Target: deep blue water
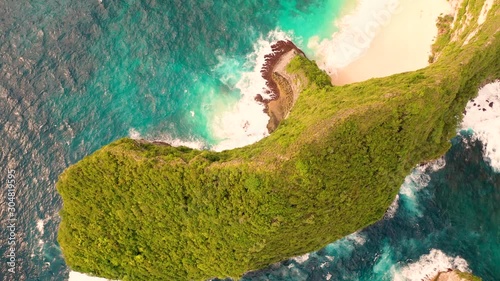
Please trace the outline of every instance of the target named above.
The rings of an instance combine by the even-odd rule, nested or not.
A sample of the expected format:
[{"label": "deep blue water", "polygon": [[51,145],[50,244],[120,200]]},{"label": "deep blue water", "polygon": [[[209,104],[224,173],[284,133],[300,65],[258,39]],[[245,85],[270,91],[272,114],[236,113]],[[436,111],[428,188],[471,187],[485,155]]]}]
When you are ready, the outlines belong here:
[{"label": "deep blue water", "polygon": [[[262,130],[252,114],[255,106],[240,102],[261,92],[258,60],[274,40],[289,37],[308,53],[307,40],[313,36],[326,39],[336,30],[331,21],[338,17],[346,1],[322,0],[289,1],[237,0],[233,1],[151,0],[94,1],[42,0],[23,1],[3,0],[0,4],[0,148],[1,177],[3,187],[10,168],[16,171],[16,274],[7,272],[8,235],[7,224],[7,191],[2,192],[0,251],[3,255],[0,270],[0,280],[66,280],[69,272],[56,241],[59,218],[56,214],[62,203],[54,187],[57,177],[65,168],[113,140],[131,135],[177,142],[182,141],[201,147],[213,148],[233,137],[238,144],[259,137]],[[414,199],[399,196],[399,207],[393,218],[384,220],[368,229],[330,245],[303,262],[287,261],[273,269],[252,273],[246,280],[324,280],[329,273],[332,280],[389,280],[408,264],[436,249],[451,257],[460,256],[466,260],[471,270],[486,280],[494,280],[498,276],[499,252],[499,177],[483,162],[477,145],[466,149],[459,140],[447,156],[445,168],[432,174],[429,185],[414,194]],[[251,122],[249,131],[240,129],[245,122]],[[228,119],[237,119],[235,124],[227,123]],[[252,118],[234,118],[246,114]]]},{"label": "deep blue water", "polygon": [[329,245],[316,253],[311,253],[307,260],[300,262],[292,259],[258,272],[249,274],[244,280],[325,280],[329,275],[331,280],[421,280],[426,277],[431,278],[435,268],[445,271],[449,268],[466,268],[485,280],[499,280],[500,274],[500,180],[500,173],[495,173],[482,157],[482,142],[472,141],[469,133],[464,132],[452,140],[453,145],[449,152],[436,164],[440,169],[431,166],[414,170],[402,187],[398,197],[397,210],[375,224],[365,229]]}]

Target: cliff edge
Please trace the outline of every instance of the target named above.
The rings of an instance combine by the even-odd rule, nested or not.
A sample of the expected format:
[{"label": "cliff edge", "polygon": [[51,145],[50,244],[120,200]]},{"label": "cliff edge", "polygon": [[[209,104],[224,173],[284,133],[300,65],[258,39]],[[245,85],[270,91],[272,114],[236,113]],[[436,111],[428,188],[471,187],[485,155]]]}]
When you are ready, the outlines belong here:
[{"label": "cliff edge", "polygon": [[267,94],[270,98],[263,98],[260,94],[256,96],[255,100],[264,104],[265,108],[264,112],[268,114],[270,119],[267,125],[268,132],[271,133],[277,128],[280,122],[286,118],[292,109],[299,96],[299,94],[308,83],[306,77],[298,73],[292,73],[287,71],[287,67],[294,57],[299,56],[306,56],[292,41],[279,41],[272,46],[272,53],[265,56],[265,63],[261,72],[263,77],[266,81],[268,88]]},{"label": "cliff edge", "polygon": [[[466,29],[475,34],[464,44],[466,37],[462,36],[455,41],[443,39],[438,60],[427,68],[340,87],[333,87],[328,76],[304,56],[294,55],[286,66],[287,77],[275,68],[270,73],[283,100],[268,108],[279,126],[267,137],[249,146],[220,152],[205,151],[161,145],[124,138],[105,146],[70,167],[59,176],[57,188],[63,199],[58,240],[68,265],[74,270],[116,280],[204,280],[215,277],[239,278],[247,271],[258,269],[287,258],[317,250],[334,241],[380,220],[396,195],[407,174],[419,163],[440,157],[449,147],[467,102],[475,96],[479,87],[500,77],[500,6],[495,1],[486,20],[479,28],[473,19]],[[468,1],[462,5],[468,17],[477,18],[484,3]],[[293,86],[297,81],[293,75],[302,75],[306,79],[295,85],[301,94],[296,100]],[[452,34],[458,25],[445,34]]]},{"label": "cliff edge", "polygon": [[473,275],[469,273],[465,273],[457,270],[450,270],[446,272],[441,272],[431,281],[481,281],[482,279]]}]

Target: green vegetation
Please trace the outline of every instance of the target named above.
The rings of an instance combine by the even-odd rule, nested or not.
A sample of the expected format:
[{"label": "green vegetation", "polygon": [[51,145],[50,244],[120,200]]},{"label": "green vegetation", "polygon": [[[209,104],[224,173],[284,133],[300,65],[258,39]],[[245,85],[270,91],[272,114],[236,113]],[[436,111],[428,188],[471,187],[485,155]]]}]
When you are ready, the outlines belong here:
[{"label": "green vegetation", "polygon": [[[452,271],[462,280],[473,281],[482,281],[482,278],[477,277],[470,273],[464,272],[457,270]],[[434,281],[439,281],[440,279],[444,279],[446,278],[441,276],[447,273],[443,272],[440,272],[436,277],[431,280]]]},{"label": "green vegetation", "polygon": [[482,281],[482,278],[477,277],[470,273],[462,272],[455,270],[455,271],[460,278],[471,281]]},{"label": "green vegetation", "polygon": [[313,62],[297,55],[290,64],[288,70],[304,76],[310,83],[303,92],[289,115],[269,137],[247,147],[217,153],[123,139],[111,143],[67,169],[60,177],[57,187],[64,201],[58,239],[71,269],[113,279],[128,280],[203,280],[213,277],[238,277],[247,271],[257,269],[289,257],[316,250],[333,241],[373,223],[381,218],[395,196],[404,178],[416,164],[439,157],[447,150],[466,102],[475,95],[480,84],[500,77],[500,19],[497,4],[479,31],[467,45],[463,46],[464,35],[442,47],[440,58],[428,68],[340,87],[331,87]]},{"label": "green vegetation", "polygon": [[431,50],[431,54],[428,61],[429,63],[433,63],[436,59],[436,57],[440,52],[443,48],[447,46],[451,39],[451,25],[454,19],[452,15],[442,15],[438,17],[436,25],[438,29],[438,36],[436,42],[432,46]]}]

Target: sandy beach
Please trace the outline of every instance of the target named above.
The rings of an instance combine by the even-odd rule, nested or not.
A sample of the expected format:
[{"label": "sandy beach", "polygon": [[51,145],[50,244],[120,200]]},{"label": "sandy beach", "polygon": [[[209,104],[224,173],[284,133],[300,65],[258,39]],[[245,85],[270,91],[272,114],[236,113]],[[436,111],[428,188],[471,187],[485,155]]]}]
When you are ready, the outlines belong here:
[{"label": "sandy beach", "polygon": [[436,21],[440,14],[448,14],[453,11],[449,2],[445,0],[401,0],[399,6],[388,23],[379,30],[372,41],[370,46],[361,56],[345,67],[338,69],[338,72],[331,77],[335,85],[342,85],[366,80],[371,78],[382,77],[398,73],[419,69],[427,66],[432,44],[437,36],[437,32]]}]

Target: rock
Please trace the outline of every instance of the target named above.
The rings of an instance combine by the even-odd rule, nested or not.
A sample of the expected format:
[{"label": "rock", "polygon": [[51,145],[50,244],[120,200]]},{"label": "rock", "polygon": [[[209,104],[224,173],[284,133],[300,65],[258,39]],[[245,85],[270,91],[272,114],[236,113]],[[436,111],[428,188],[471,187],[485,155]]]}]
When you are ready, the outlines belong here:
[{"label": "rock", "polygon": [[441,272],[433,279],[430,280],[433,281],[481,281],[482,279],[473,275],[469,273],[465,273],[458,270],[454,270],[450,269],[446,272]]},{"label": "rock", "polygon": [[279,41],[272,46],[273,53],[264,56],[266,61],[261,71],[262,77],[266,80],[266,84],[269,89],[267,93],[272,97],[269,99],[265,99],[260,95],[255,96],[255,100],[265,104],[264,112],[269,115],[270,119],[267,125],[268,132],[271,133],[276,129],[281,121],[287,117],[297,98],[300,90],[298,86],[291,75],[286,71],[286,67],[293,58],[298,55],[305,56],[303,52],[290,41]]},{"label": "rock", "polygon": [[261,94],[257,94],[254,99],[256,99],[254,100],[260,103],[264,102],[264,100]]}]

